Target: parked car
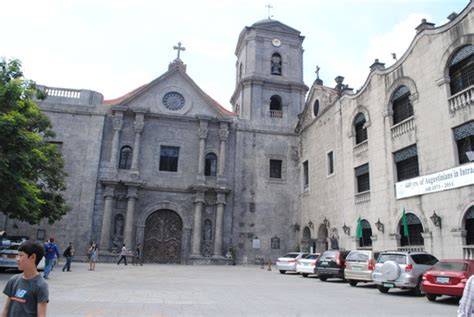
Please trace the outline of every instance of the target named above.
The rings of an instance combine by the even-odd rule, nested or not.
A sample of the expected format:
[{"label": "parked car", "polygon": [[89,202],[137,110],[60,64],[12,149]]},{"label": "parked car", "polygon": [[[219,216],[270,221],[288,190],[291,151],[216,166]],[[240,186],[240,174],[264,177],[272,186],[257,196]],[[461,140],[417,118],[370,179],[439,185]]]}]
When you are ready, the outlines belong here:
[{"label": "parked car", "polygon": [[307,277],[310,274],[315,274],[315,268],[316,262],[318,258],[320,255],[320,253],[311,253],[313,254],[309,254],[305,257],[298,260],[297,261],[296,268],[296,272],[301,274],[303,277]]},{"label": "parked car", "polygon": [[[18,244],[13,244],[7,248],[0,251],[0,270],[13,269],[18,269],[17,261],[18,249],[20,245]],[[37,266],[38,270],[44,270],[45,266],[45,261],[44,256]]]},{"label": "parked car", "polygon": [[346,259],[344,272],[344,276],[351,286],[356,286],[358,282],[372,282],[372,274],[375,267],[376,261],[380,253],[370,250],[352,250],[348,255]]},{"label": "parked car", "polygon": [[414,295],[421,295],[421,285],[422,275],[434,265],[438,262],[437,258],[430,254],[425,252],[414,252],[388,251],[380,254],[377,262],[372,277],[379,291],[383,293],[387,293],[392,288],[410,289]]},{"label": "parked car", "polygon": [[282,257],[278,258],[276,263],[277,267],[281,274],[285,274],[287,271],[291,271],[296,272],[296,266],[297,260],[298,260],[308,255],[308,253],[296,252],[291,252],[293,253],[289,253]]},{"label": "parked car", "polygon": [[470,276],[474,273],[474,260],[442,260],[437,263],[423,275],[422,284],[422,289],[426,294],[427,299],[430,301],[435,301],[436,297],[444,295],[459,297],[462,297],[465,285]]},{"label": "parked car", "polygon": [[345,262],[346,258],[350,251],[330,250],[322,253],[318,259],[316,263],[316,273],[321,281],[325,281],[329,278],[339,278],[344,279],[344,270]]}]

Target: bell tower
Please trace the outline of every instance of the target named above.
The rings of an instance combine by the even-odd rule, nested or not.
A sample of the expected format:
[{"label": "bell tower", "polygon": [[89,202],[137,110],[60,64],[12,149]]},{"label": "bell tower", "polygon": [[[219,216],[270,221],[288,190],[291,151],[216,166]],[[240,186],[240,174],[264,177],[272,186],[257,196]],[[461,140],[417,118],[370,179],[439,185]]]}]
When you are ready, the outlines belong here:
[{"label": "bell tower", "polygon": [[236,68],[236,83],[234,92],[231,99],[233,110],[238,113],[240,120],[251,127],[257,127],[272,130],[293,129],[296,123],[298,114],[302,111],[308,87],[303,83],[303,50],[302,45],[304,38],[298,31],[276,20],[266,19],[255,23],[249,27],[245,27],[240,34],[235,53],[237,57]]}]

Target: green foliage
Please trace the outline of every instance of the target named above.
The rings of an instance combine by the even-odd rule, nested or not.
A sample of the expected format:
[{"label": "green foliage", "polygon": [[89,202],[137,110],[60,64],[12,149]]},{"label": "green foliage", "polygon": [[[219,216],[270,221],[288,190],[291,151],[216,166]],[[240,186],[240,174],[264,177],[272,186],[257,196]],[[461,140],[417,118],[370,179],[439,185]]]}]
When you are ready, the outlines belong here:
[{"label": "green foliage", "polygon": [[0,212],[6,213],[10,217],[34,224],[45,218],[51,223],[59,219],[69,211],[69,207],[65,203],[63,192],[66,188],[64,166],[64,161],[61,154],[56,145],[47,141],[55,135],[50,121],[40,110],[33,100],[33,96],[40,100],[46,97],[44,93],[37,89],[34,82],[24,79],[20,61],[0,59]]}]

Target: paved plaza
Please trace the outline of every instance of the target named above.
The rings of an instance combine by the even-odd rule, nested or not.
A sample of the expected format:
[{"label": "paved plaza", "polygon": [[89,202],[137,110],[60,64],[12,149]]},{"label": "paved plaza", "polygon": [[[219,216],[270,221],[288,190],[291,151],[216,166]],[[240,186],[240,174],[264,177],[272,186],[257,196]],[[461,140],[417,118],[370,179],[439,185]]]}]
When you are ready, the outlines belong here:
[{"label": "paved plaza", "polygon": [[[48,307],[48,316],[66,317],[73,316],[95,317],[102,316],[279,316],[365,316],[456,316],[458,302],[450,298],[442,298],[436,303],[428,302],[425,297],[414,297],[403,291],[392,291],[388,294],[382,294],[372,285],[364,285],[354,288],[345,283],[335,280],[324,283],[315,278],[306,278],[293,274],[282,275],[276,270],[268,271],[257,266],[208,266],[162,265],[127,266],[112,264],[98,264],[95,272],[88,271],[85,263],[73,263],[72,272],[62,272],[57,268],[51,273],[49,281],[50,293],[50,303]],[[0,281],[2,290],[12,272],[0,273]],[[6,296],[2,296],[0,302],[3,307]]]}]

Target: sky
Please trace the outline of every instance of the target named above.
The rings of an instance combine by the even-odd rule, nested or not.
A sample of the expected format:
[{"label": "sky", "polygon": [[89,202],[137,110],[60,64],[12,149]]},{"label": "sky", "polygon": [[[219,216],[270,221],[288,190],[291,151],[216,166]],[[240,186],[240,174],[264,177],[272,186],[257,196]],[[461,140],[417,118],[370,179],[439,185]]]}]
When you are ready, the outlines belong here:
[{"label": "sky", "polygon": [[182,0],[164,1],[142,0],[3,0],[0,8],[3,29],[0,45],[0,57],[16,58],[22,61],[25,77],[43,85],[53,87],[94,90],[103,94],[106,99],[113,99],[155,79],[167,71],[169,63],[177,57],[173,48],[179,41],[186,49],[180,57],[187,66],[187,72],[200,88],[226,108],[231,109],[230,98],[235,87],[235,49],[239,35],[244,27],[269,17],[267,4],[271,4],[270,14],[272,18],[300,31],[304,37],[304,82],[310,87],[315,79],[316,66],[320,67],[320,76],[326,86],[335,86],[334,78],[339,75],[346,77],[344,82],[356,90],[362,86],[369,73],[369,67],[376,57],[388,67],[395,62],[392,52],[400,59],[415,36],[415,27],[420,24],[422,17],[439,26],[447,22],[447,16],[453,12],[461,12],[468,4],[468,0],[290,0],[211,0],[189,1]]}]

